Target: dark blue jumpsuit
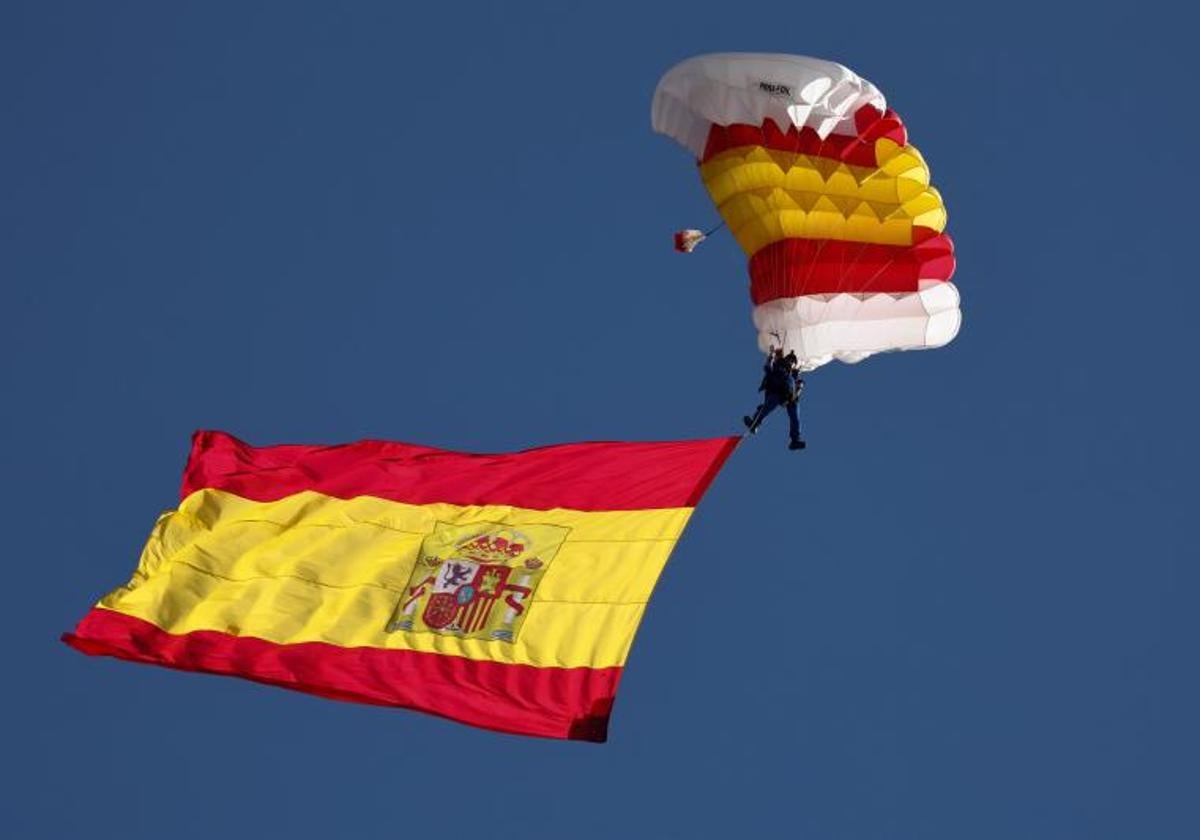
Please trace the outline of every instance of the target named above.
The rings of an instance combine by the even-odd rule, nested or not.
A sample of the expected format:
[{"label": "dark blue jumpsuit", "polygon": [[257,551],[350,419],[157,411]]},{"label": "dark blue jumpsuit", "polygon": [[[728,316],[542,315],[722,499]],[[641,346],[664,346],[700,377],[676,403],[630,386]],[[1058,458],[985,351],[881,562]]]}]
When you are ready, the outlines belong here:
[{"label": "dark blue jumpsuit", "polygon": [[778,355],[774,360],[768,360],[764,365],[764,375],[760,388],[764,393],[764,401],[756,410],[751,428],[755,431],[771,412],[780,405],[785,405],[788,414],[790,441],[795,442],[800,441],[800,426],[797,409],[797,401],[804,384],[799,372],[792,370],[790,363]]}]

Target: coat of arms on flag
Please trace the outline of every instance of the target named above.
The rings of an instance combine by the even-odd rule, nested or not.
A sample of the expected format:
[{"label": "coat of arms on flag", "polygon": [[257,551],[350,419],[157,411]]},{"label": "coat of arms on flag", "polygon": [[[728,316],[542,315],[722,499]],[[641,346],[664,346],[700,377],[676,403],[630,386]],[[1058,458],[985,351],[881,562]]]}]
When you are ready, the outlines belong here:
[{"label": "coat of arms on flag", "polygon": [[476,523],[460,526],[441,524],[422,543],[420,555],[387,628],[388,632],[421,631],[471,638],[513,642],[526,615],[537,586],[570,530],[566,527],[547,525],[522,526],[521,531],[496,523]]}]

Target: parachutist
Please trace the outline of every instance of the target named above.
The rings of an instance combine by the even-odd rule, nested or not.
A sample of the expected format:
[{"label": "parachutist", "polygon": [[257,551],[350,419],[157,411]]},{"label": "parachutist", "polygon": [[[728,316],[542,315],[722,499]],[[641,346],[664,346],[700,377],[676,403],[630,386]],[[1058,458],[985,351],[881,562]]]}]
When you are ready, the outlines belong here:
[{"label": "parachutist", "polygon": [[755,434],[768,415],[780,405],[785,406],[789,421],[789,450],[803,450],[807,445],[801,437],[797,403],[805,385],[800,372],[796,355],[791,350],[784,355],[783,350],[772,347],[764,364],[759,390],[764,394],[763,402],[757,407],[753,416],[743,416],[743,422],[750,434]]}]

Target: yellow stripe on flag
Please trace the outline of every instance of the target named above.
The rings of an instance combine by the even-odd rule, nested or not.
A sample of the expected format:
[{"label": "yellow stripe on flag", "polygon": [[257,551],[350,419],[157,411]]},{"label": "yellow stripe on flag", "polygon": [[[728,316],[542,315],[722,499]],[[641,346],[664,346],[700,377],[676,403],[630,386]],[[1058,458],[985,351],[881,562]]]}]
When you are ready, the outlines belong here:
[{"label": "yellow stripe on flag", "polygon": [[[254,637],[282,644],[317,641],[340,645],[440,653],[496,662],[565,667],[606,667],[623,665],[645,604],[670,552],[690,517],[691,508],[598,512],[530,510],[507,506],[409,505],[366,496],[343,500],[308,491],[271,502],[254,502],[225,491],[207,489],[192,494],[157,523],[130,583],[102,599],[100,606],[148,621],[173,635],[206,630]],[[404,630],[387,633],[389,619],[404,596],[424,539],[439,526],[495,523],[518,529],[552,525],[567,532],[531,598],[514,643]],[[500,600],[493,610],[509,609]]]}]

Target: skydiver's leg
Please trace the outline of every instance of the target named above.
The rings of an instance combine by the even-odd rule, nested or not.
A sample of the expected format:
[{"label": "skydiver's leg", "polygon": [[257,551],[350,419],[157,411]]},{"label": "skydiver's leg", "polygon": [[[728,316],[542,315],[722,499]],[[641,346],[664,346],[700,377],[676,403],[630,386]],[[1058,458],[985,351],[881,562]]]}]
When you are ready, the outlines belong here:
[{"label": "skydiver's leg", "polygon": [[770,393],[764,394],[764,401],[757,409],[752,422],[749,426],[751,433],[755,433],[765,420],[768,415],[780,404],[778,397]]},{"label": "skydiver's leg", "polygon": [[789,436],[791,440],[798,440],[800,437],[800,425],[798,415],[797,404],[793,401],[788,401],[786,405],[786,409],[789,421]]},{"label": "skydiver's leg", "polygon": [[756,432],[761,423],[767,414],[767,410],[763,404],[759,404],[756,408],[752,416],[744,416],[743,421],[752,433]]},{"label": "skydiver's leg", "polygon": [[757,407],[753,415],[743,417],[743,422],[751,434],[755,434],[768,414],[778,405],[778,400],[773,397],[769,392],[764,395],[764,402]]},{"label": "skydiver's leg", "polygon": [[786,405],[789,421],[789,434],[790,438],[789,449],[803,449],[806,445],[800,436],[800,425],[798,415],[797,405],[795,401],[789,401]]}]

